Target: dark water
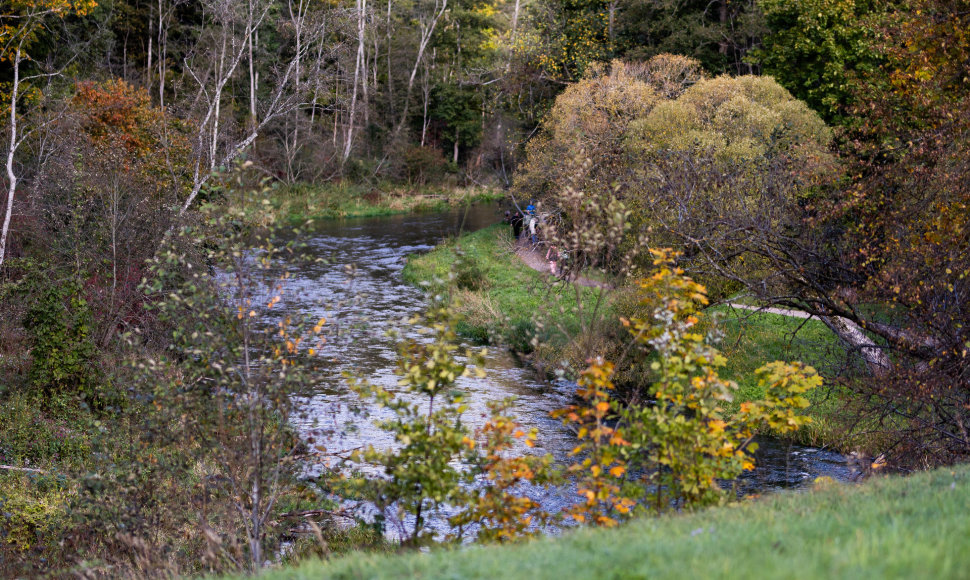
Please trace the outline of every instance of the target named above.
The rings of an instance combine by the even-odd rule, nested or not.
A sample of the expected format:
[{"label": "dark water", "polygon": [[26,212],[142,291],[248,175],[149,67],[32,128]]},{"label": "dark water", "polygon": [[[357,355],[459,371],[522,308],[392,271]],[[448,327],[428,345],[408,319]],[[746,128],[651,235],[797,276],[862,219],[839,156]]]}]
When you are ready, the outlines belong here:
[{"label": "dark water", "polygon": [[[348,389],[341,373],[347,371],[393,390],[397,389],[394,371],[396,354],[393,341],[384,334],[391,327],[402,326],[406,335],[415,333],[401,322],[423,309],[425,302],[421,290],[404,283],[400,275],[408,254],[430,250],[443,239],[460,231],[471,231],[499,222],[502,212],[498,205],[486,204],[461,211],[324,222],[309,237],[311,251],[329,262],[321,264],[293,266],[284,301],[286,308],[316,317],[327,317],[331,334],[324,352],[334,368],[331,378],[320,384],[315,395],[305,402],[310,416],[301,427],[307,434],[329,432],[325,443],[329,451],[345,451],[365,445],[391,446],[392,438],[372,424],[384,415],[374,408],[369,420],[350,411],[359,401]],[[537,427],[540,435],[537,451],[550,453],[563,461],[576,442],[559,421],[551,419],[548,412],[569,404],[575,385],[565,381],[551,382],[542,379],[501,349],[493,348],[487,355],[487,378],[460,378],[457,386],[466,392],[470,409],[465,418],[471,428],[483,424],[487,401],[516,396],[515,414],[526,428]],[[843,456],[829,451],[768,440],[762,441],[755,472],[746,475],[740,488],[747,493],[802,487],[821,475],[844,481],[850,475]],[[549,510],[565,507],[575,500],[569,487],[549,491],[533,490]]]}]

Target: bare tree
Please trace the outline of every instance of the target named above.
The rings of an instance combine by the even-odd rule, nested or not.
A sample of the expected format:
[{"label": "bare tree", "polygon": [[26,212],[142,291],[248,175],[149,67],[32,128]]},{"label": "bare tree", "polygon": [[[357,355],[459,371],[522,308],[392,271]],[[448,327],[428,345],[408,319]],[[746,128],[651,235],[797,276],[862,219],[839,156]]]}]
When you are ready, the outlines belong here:
[{"label": "bare tree", "polygon": [[197,85],[195,102],[201,104],[198,125],[192,190],[184,202],[180,213],[184,213],[192,204],[216,167],[228,165],[258,138],[267,124],[305,103],[309,84],[297,74],[312,43],[305,38],[300,41],[299,48],[275,69],[272,79],[267,79],[273,87],[266,98],[258,102],[256,94],[250,93],[255,115],[246,129],[240,132],[222,121],[222,109],[227,84],[231,81],[251,48],[252,35],[264,23],[273,3],[267,0],[216,0],[207,0],[206,5],[211,18],[202,32],[195,48],[184,62],[185,71]]},{"label": "bare tree", "polygon": [[428,47],[440,20],[447,10],[447,0],[435,0],[429,12],[419,14],[416,18],[419,32],[418,45],[403,101],[403,109],[394,132],[395,136],[399,135],[407,120],[416,77],[425,57],[425,53]]},{"label": "bare tree", "polygon": [[359,84],[363,83],[366,96],[367,75],[366,66],[367,66],[365,50],[366,44],[366,15],[367,7],[366,0],[356,0],[357,38],[357,50],[349,113],[349,117],[344,142],[344,149],[341,159],[341,166],[347,162],[353,145],[354,127],[356,122],[358,91]]}]

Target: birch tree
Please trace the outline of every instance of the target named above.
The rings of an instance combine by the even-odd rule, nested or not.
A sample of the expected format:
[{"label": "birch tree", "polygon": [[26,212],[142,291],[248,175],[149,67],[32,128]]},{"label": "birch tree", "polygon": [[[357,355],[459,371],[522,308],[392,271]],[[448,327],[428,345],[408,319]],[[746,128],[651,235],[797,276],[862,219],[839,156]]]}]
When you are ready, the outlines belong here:
[{"label": "birch tree", "polygon": [[21,0],[4,5],[4,11],[0,16],[0,62],[9,62],[13,71],[13,79],[7,94],[0,93],[8,121],[5,138],[5,166],[7,182],[7,192],[3,223],[0,233],[0,267],[4,261],[19,178],[16,165],[17,151],[35,128],[21,125],[23,117],[20,109],[25,95],[31,92],[35,81],[59,74],[58,72],[28,72],[32,61],[29,50],[45,28],[47,21],[70,14],[85,15],[96,5],[93,0]]},{"label": "birch tree", "polygon": [[[306,40],[301,39],[295,52],[278,65],[266,82],[273,88],[263,97],[258,97],[253,89],[250,93],[252,118],[245,130],[240,131],[224,122],[223,104],[230,98],[227,87],[236,76],[242,63],[248,58],[255,33],[266,21],[272,7],[270,0],[205,0],[206,13],[211,14],[202,31],[196,45],[184,62],[185,73],[195,83],[197,90],[195,100],[199,107],[195,149],[196,155],[193,171],[193,187],[182,206],[180,214],[186,212],[217,167],[229,165],[259,137],[267,124],[305,103],[308,84],[298,73],[301,62],[305,59],[311,45],[306,35],[313,36],[323,28],[318,27],[308,30],[302,27],[300,33]],[[256,80],[255,72],[251,78],[251,89]]]}]

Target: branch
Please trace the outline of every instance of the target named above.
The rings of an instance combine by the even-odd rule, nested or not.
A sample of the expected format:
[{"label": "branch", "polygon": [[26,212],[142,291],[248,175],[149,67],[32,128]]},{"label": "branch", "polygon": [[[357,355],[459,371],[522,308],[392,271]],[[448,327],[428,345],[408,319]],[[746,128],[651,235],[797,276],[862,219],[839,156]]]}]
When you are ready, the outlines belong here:
[{"label": "branch", "polygon": [[0,469],[11,470],[16,471],[31,472],[36,473],[45,474],[48,473],[44,470],[32,468],[27,468],[4,465],[0,464]]}]

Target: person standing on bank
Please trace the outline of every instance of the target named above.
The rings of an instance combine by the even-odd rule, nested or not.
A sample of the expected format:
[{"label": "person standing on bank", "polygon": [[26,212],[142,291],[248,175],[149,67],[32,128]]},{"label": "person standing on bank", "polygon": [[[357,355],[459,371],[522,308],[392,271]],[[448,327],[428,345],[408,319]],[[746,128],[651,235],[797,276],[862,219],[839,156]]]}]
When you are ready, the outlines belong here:
[{"label": "person standing on bank", "polygon": [[523,218],[521,214],[517,211],[511,216],[511,223],[513,238],[517,243],[521,234],[523,223]]}]

